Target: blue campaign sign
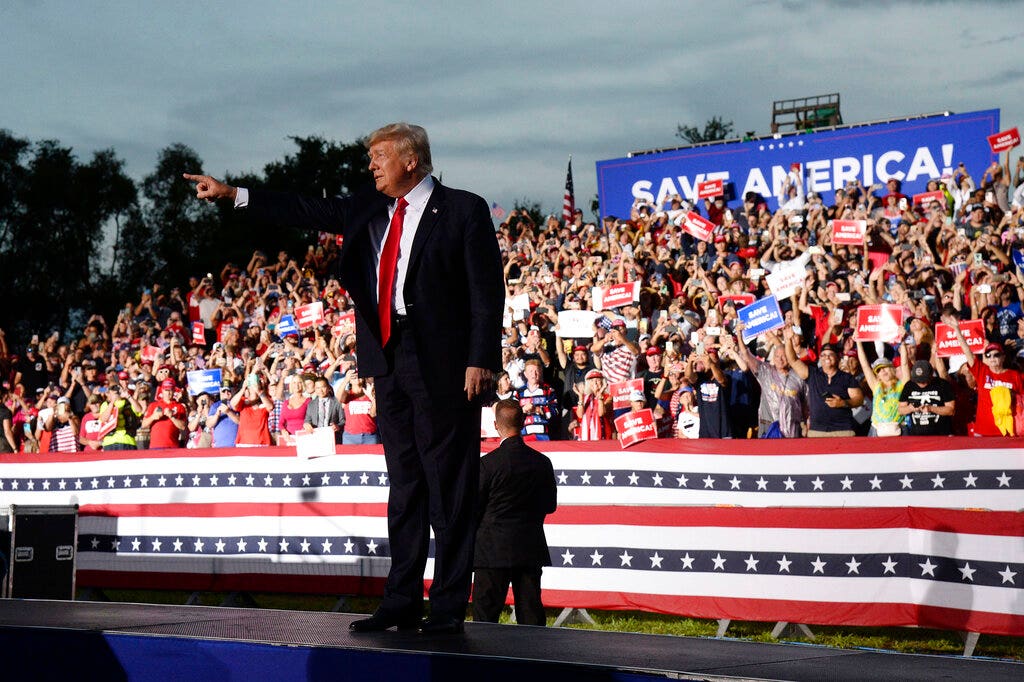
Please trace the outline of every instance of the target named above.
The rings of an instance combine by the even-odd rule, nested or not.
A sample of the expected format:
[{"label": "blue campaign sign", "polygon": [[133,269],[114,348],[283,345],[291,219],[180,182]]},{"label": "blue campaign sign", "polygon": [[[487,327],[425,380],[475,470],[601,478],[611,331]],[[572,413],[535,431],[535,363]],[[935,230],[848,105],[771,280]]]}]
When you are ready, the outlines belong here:
[{"label": "blue campaign sign", "polygon": [[1024,247],[1019,247],[1014,248],[1012,252],[1012,259],[1016,267],[1024,274]]},{"label": "blue campaign sign", "polygon": [[744,343],[766,332],[784,326],[784,318],[775,295],[770,295],[738,310],[737,314],[744,325],[743,333]]},{"label": "blue campaign sign", "polygon": [[[988,145],[987,136],[1000,132],[999,109],[960,114],[938,115],[803,134],[786,134],[776,138],[701,146],[597,162],[596,167],[601,217],[612,215],[627,219],[637,198],[660,207],[675,193],[695,204],[698,183],[721,178],[725,183],[727,203],[735,209],[749,190],[762,195],[773,212],[779,206],[775,197],[792,164],[800,163],[806,190],[821,193],[827,204],[831,204],[833,191],[858,178],[866,188],[894,177],[902,182],[901,192],[908,196],[925,191],[928,180],[953,172],[961,162],[975,179],[997,158]],[[875,192],[884,196],[885,190]]]},{"label": "blue campaign sign", "polygon": [[222,369],[217,369],[197,370],[187,372],[187,382],[189,394],[194,396],[203,393],[209,393],[218,396],[222,378]]},{"label": "blue campaign sign", "polygon": [[276,329],[279,336],[283,338],[285,336],[290,334],[299,335],[299,329],[295,320],[294,315],[287,314],[281,316],[278,322]]}]

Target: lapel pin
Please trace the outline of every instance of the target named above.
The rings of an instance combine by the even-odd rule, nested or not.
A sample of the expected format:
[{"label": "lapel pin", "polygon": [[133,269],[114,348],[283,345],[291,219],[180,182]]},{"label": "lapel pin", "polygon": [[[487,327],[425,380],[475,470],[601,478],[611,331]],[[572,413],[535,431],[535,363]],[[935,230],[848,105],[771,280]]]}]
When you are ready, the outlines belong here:
[{"label": "lapel pin", "polygon": [[436,207],[432,209],[432,213],[436,214],[438,211],[438,209]]}]

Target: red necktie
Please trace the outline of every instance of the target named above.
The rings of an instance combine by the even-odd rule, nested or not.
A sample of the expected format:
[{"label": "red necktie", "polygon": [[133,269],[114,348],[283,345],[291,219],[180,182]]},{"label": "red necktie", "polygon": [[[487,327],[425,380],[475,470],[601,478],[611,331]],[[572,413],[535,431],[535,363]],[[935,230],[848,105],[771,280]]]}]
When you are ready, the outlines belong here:
[{"label": "red necktie", "polygon": [[407,201],[403,197],[398,199],[387,236],[381,252],[379,276],[378,281],[378,313],[380,324],[382,345],[386,344],[390,338],[392,317],[391,306],[394,288],[400,240],[401,238]]}]

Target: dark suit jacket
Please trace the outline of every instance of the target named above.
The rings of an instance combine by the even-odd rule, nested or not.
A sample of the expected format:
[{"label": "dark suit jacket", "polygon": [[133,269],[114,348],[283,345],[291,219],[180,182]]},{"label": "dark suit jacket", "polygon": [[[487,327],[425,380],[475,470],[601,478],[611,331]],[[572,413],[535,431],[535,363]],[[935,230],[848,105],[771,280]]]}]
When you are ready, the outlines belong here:
[{"label": "dark suit jacket", "polygon": [[[471,366],[498,370],[500,365],[500,343],[504,289],[499,251],[487,204],[481,197],[465,191],[445,187],[436,182],[417,229],[403,291],[424,378],[433,395],[442,396],[463,392],[465,368]],[[299,225],[311,229],[344,234],[339,260],[339,280],[355,302],[358,370],[361,376],[381,376],[391,371],[381,344],[376,301],[377,281],[375,251],[388,223],[388,197],[371,188],[348,197],[317,199],[250,189],[248,211],[257,219],[277,224]]]},{"label": "dark suit jacket", "polygon": [[500,568],[550,565],[549,551],[543,528],[544,516],[555,511],[557,504],[557,492],[555,479],[549,458],[525,444],[521,437],[512,437],[505,440],[498,448],[481,458],[478,509],[479,526],[476,538],[474,566],[480,568]]},{"label": "dark suit jacket", "polygon": [[337,399],[330,397],[326,398],[328,405],[327,421],[321,424],[321,400],[318,396],[311,399],[307,408],[304,422],[315,428],[336,424],[340,426],[344,423],[344,413],[342,405]]}]

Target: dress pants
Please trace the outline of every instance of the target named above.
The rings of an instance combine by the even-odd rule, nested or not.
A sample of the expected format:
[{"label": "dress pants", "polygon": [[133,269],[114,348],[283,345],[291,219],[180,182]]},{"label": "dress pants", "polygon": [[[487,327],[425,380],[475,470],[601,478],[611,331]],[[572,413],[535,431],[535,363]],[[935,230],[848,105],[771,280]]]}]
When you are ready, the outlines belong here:
[{"label": "dress pants", "polygon": [[541,598],[541,576],[542,570],[540,566],[527,566],[508,568],[477,568],[474,576],[473,597],[473,620],[480,622],[498,622],[500,613],[505,604],[508,588],[511,583],[513,593],[516,620],[517,624],[545,626],[546,616]]},{"label": "dress pants", "polygon": [[418,357],[414,336],[404,323],[393,324],[391,339],[385,349],[393,371],[375,379],[379,426],[389,478],[388,527],[391,565],[380,610],[413,616],[423,611],[423,576],[430,546],[430,528],[434,531],[434,572],[429,594],[431,617],[464,620],[471,587],[475,526],[474,511],[479,475],[479,408],[467,400],[464,392],[440,396],[425,383],[419,367],[432,359]]}]

